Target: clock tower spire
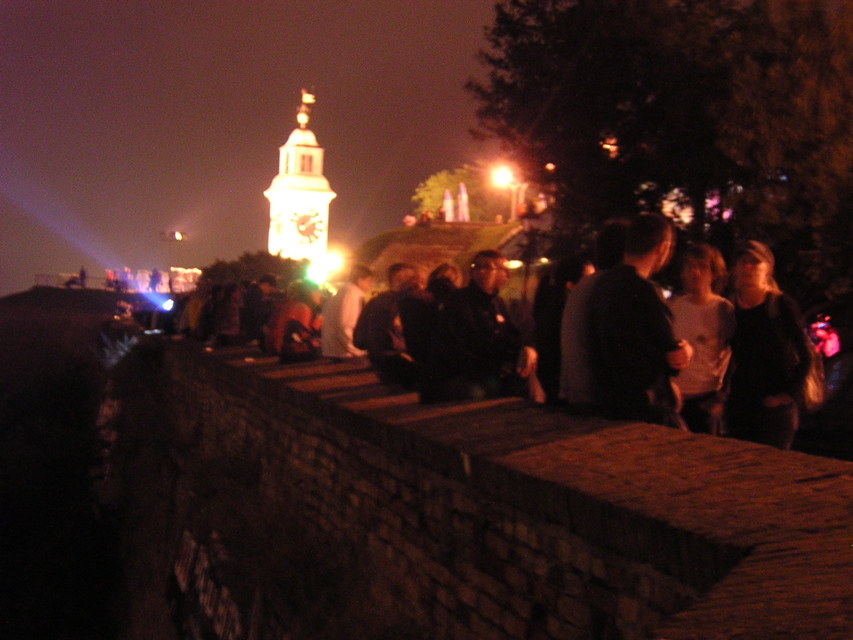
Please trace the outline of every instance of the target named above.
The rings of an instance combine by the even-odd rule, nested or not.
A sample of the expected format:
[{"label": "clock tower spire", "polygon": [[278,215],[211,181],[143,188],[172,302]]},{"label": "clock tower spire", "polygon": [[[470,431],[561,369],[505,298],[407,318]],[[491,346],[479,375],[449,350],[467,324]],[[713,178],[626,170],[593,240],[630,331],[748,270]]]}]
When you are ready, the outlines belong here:
[{"label": "clock tower spire", "polygon": [[287,141],[280,149],[279,172],[264,194],[270,202],[269,253],[298,260],[305,259],[313,261],[321,260],[326,255],[329,212],[329,203],[336,197],[323,173],[323,150],[318,144],[314,133],[307,128],[312,104],[316,103],[314,95],[303,89],[301,103],[297,111],[297,128],[293,130]]}]

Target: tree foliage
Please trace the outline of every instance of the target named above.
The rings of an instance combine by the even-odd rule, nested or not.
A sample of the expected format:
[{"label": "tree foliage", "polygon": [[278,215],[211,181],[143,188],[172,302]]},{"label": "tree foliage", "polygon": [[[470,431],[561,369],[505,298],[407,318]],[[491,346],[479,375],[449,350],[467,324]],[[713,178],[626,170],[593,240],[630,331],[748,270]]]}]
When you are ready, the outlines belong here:
[{"label": "tree foliage", "polygon": [[[675,189],[687,195],[696,215],[690,235],[703,236],[713,221],[704,210],[706,195],[715,191],[723,196],[723,205],[733,207],[736,233],[766,240],[783,252],[802,289],[831,278],[848,278],[853,265],[843,258],[839,238],[849,239],[853,145],[853,2],[804,3],[793,0],[634,0],[502,0],[496,4],[495,22],[487,34],[489,48],[480,54],[489,74],[484,82],[469,81],[468,88],[478,100],[479,134],[499,139],[533,180],[550,183],[564,218],[578,227],[646,208],[655,208]],[[542,171],[547,162],[557,166],[552,173]]]},{"label": "tree foliage", "polygon": [[490,222],[495,220],[496,214],[507,215],[509,208],[509,197],[506,192],[490,184],[490,177],[486,169],[467,165],[454,170],[443,170],[431,175],[416,187],[412,200],[418,212],[425,210],[435,213],[442,209],[445,191],[449,190],[454,200],[454,208],[458,203],[457,196],[461,182],[464,183],[468,194],[470,222]]},{"label": "tree foliage", "polygon": [[254,253],[246,252],[235,260],[229,261],[218,260],[211,265],[202,269],[201,280],[206,283],[221,284],[228,282],[250,282],[259,280],[264,274],[272,274],[278,277],[279,287],[295,279],[304,278],[306,266],[305,261],[297,261],[277,255],[273,255],[265,251],[259,251]]}]

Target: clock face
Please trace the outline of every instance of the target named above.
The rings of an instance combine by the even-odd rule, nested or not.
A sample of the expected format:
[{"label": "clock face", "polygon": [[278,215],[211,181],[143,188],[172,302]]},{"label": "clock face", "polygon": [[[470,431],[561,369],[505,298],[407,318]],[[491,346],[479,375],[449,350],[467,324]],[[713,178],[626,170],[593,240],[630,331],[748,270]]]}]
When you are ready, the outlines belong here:
[{"label": "clock face", "polygon": [[318,240],[323,232],[324,223],[321,215],[313,209],[310,209],[305,212],[300,212],[294,213],[291,219],[295,226],[299,237],[300,243],[306,244],[310,244]]}]

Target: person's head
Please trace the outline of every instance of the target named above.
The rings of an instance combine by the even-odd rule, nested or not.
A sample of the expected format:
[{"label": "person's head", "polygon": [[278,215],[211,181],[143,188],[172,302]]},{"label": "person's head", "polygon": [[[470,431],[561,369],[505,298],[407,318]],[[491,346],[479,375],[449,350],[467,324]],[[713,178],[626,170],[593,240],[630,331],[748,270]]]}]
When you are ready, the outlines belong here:
[{"label": "person's head", "polygon": [[477,253],[472,260],[471,267],[471,279],[473,283],[486,293],[490,295],[496,295],[509,279],[509,271],[506,265],[506,259],[499,251],[491,250],[485,250]]},{"label": "person's head", "polygon": [[682,286],[686,293],[693,294],[708,292],[720,293],[724,286],[727,274],[725,262],[719,250],[711,245],[704,243],[690,244],[686,249],[682,260],[680,273]]},{"label": "person's head", "polygon": [[653,264],[651,274],[656,273],[666,266],[671,257],[674,246],[674,234],[672,224],[667,218],[659,214],[651,213],[646,213],[638,216],[632,220],[627,232],[625,250],[625,258],[653,258]]},{"label": "person's head", "polygon": [[624,258],[627,233],[630,222],[627,218],[610,219],[598,234],[595,247],[596,259],[596,267],[601,270],[606,270],[620,263]]},{"label": "person's head", "polygon": [[259,278],[258,284],[264,294],[267,295],[274,291],[277,287],[277,278],[274,274],[270,273],[266,273]]},{"label": "person's head", "polygon": [[221,292],[222,299],[226,301],[239,301],[242,296],[242,288],[241,284],[230,280],[229,282],[225,283]]},{"label": "person's head", "polygon": [[322,296],[318,285],[308,280],[294,280],[287,287],[286,298],[304,303],[310,306],[319,306],[322,302]]},{"label": "person's head", "polygon": [[753,289],[776,290],[777,286],[773,277],[775,262],[773,254],[767,245],[753,239],[739,246],[734,255],[733,284],[735,290]]},{"label": "person's head", "polygon": [[389,268],[387,274],[389,287],[391,291],[397,292],[415,289],[420,286],[420,281],[418,271],[416,267],[407,263],[394,263]]},{"label": "person's head", "polygon": [[353,283],[360,289],[365,292],[368,292],[372,288],[374,275],[371,269],[365,265],[357,264],[353,266],[350,275],[349,282]]},{"label": "person's head", "polygon": [[595,267],[588,259],[581,257],[572,257],[561,260],[556,264],[552,277],[553,284],[560,288],[570,289],[581,280],[584,276],[589,275],[595,272]]},{"label": "person's head", "polygon": [[447,282],[455,288],[460,286],[462,281],[461,273],[459,269],[455,264],[449,263],[442,263],[434,269],[429,275],[427,285],[428,288],[435,283],[440,280]]}]

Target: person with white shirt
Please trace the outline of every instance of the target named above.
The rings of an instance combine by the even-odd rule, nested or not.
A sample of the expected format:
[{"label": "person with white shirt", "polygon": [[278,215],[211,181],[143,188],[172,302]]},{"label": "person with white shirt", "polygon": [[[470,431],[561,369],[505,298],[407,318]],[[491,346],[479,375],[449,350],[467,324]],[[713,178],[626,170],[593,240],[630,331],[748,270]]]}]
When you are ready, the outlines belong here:
[{"label": "person with white shirt", "polygon": [[328,299],[323,308],[323,322],[321,332],[321,348],[323,356],[338,359],[343,359],[366,356],[366,351],[357,348],[353,343],[353,333],[364,304],[366,294],[372,289],[374,277],[372,271],[364,265],[354,265],[349,280],[335,295]]},{"label": "person with white shirt", "polygon": [[718,249],[708,244],[691,244],[686,250],[680,271],[683,294],[670,299],[669,305],[673,315],[675,335],[691,344],[695,353],[689,365],[679,372],[676,382],[683,398],[681,415],[691,432],[722,435],[722,421],[724,402],[723,382],[731,356],[730,341],[735,329],[734,308],[730,302],[718,294],[726,279],[726,265]]}]

